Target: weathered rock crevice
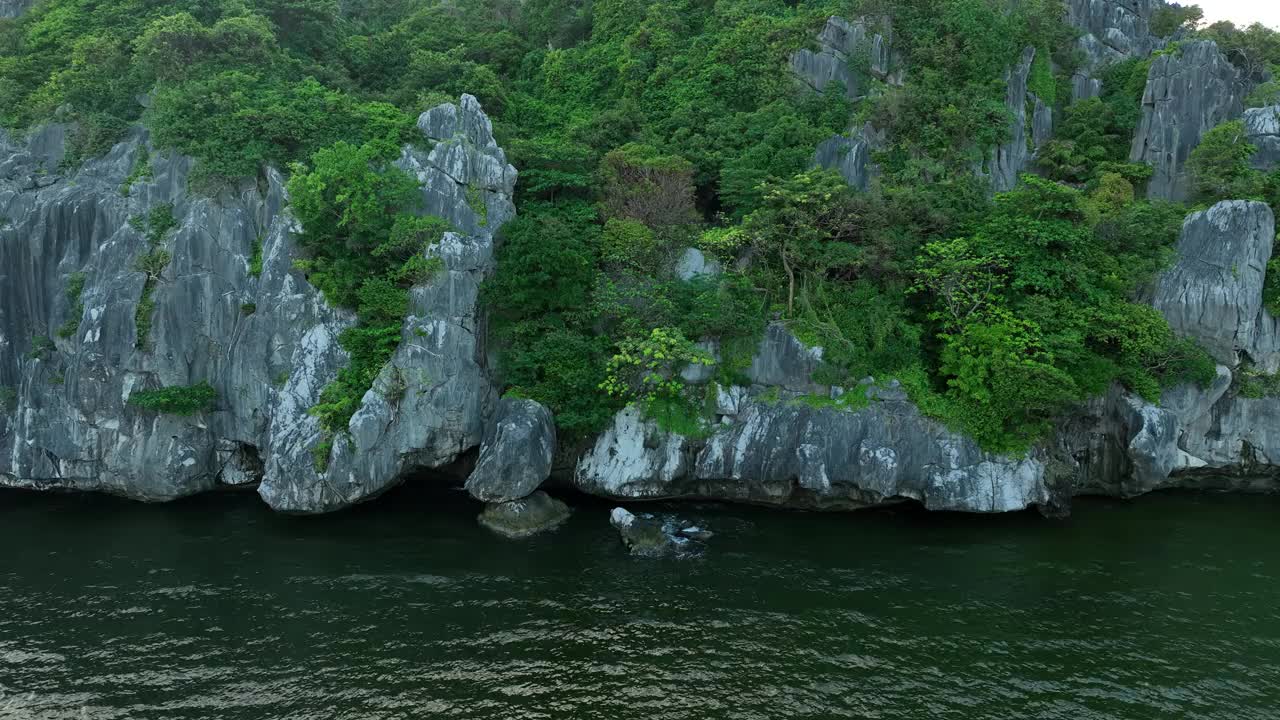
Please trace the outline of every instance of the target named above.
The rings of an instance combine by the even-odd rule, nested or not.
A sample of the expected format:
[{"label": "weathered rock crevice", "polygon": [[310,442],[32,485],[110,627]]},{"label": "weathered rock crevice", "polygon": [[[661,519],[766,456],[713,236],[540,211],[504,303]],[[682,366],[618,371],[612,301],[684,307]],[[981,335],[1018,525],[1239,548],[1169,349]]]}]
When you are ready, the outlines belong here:
[{"label": "weathered rock crevice", "polygon": [[[355,322],[350,313],[332,308],[292,265],[293,237],[300,229],[287,210],[284,178],[274,171],[216,198],[191,197],[186,191],[192,160],[151,148],[145,131],[138,128],[106,155],[65,176],[58,170],[67,137],[66,127],[51,125],[24,139],[0,138],[0,214],[9,220],[0,233],[0,385],[13,394],[13,410],[0,421],[0,484],[15,487],[101,491],[157,502],[228,486],[252,486],[276,510],[303,513],[333,511],[377,496],[419,469],[446,467],[479,445],[497,396],[487,365],[478,301],[479,285],[493,269],[493,232],[515,213],[512,199],[517,174],[493,139],[491,124],[472,96],[461,101],[424,112],[418,125],[435,143],[429,152],[406,147],[398,164],[421,182],[424,212],[446,218],[455,229],[430,250],[445,267],[432,281],[413,289],[401,346],[322,465],[315,460],[324,433],[308,411],[347,359],[337,337]],[[163,242],[172,259],[156,279],[148,337],[138,338],[137,310],[147,276],[133,269],[149,247],[136,219],[169,204],[178,227]],[[216,408],[188,417],[149,413],[128,405],[129,396],[139,389],[196,385],[206,381],[217,390]],[[73,334],[57,333],[74,309],[64,289],[75,272],[84,272],[83,311]],[[124,187],[141,157],[150,157],[151,176]],[[261,247],[262,272],[250,273],[250,258]]]}]

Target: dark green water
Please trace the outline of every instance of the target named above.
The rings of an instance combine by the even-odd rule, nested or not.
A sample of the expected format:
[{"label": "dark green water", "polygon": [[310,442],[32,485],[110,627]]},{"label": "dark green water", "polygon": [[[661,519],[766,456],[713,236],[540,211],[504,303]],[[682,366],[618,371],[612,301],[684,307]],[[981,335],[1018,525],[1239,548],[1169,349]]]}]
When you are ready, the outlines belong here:
[{"label": "dark green water", "polygon": [[1280,497],[1156,496],[1131,503],[1086,501],[1065,524],[1029,515],[988,519],[907,512],[814,515],[709,507],[679,509],[719,533],[701,557],[651,561],[628,558],[607,522],[607,506],[583,507],[560,533],[523,543],[500,541],[474,526],[470,505],[403,491],[355,512],[316,520],[273,517],[250,496],[218,496],[162,508],[96,498],[0,494],[0,676],[0,718],[248,719],[496,718],[703,719],[841,718],[982,719],[1215,718],[1225,720],[1280,718]]}]

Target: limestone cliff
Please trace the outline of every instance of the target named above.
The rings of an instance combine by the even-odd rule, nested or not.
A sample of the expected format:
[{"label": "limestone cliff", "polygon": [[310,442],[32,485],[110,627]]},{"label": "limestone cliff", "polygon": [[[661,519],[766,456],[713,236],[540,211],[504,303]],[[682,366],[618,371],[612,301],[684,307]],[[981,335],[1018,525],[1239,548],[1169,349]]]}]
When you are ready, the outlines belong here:
[{"label": "limestone cliff", "polygon": [[[61,168],[67,128],[52,125],[25,139],[5,138],[0,146],[0,385],[9,399],[0,415],[0,485],[103,491],[143,500],[167,500],[230,485],[261,483],[259,493],[273,508],[293,512],[326,512],[374,497],[414,469],[443,467],[478,445],[496,393],[485,368],[484,332],[475,309],[479,284],[493,267],[493,232],[515,213],[510,199],[517,176],[492,138],[491,127],[475,99],[465,95],[459,105],[445,105],[424,113],[419,124],[433,149],[406,148],[399,163],[421,181],[425,211],[449,219],[456,231],[430,250],[445,267],[432,281],[415,289],[401,347],[327,457],[316,461],[323,434],[308,410],[347,359],[336,339],[354,318],[330,307],[292,266],[296,225],[289,213],[282,178],[274,171],[212,199],[188,193],[189,158],[156,152],[140,128],[106,155],[70,172]],[[218,393],[213,409],[187,417],[144,411],[128,402],[140,390],[191,386],[208,382]],[[157,208],[173,219],[174,231],[150,239],[147,219]],[[159,249],[169,260],[148,279],[139,261]]]},{"label": "limestone cliff", "polygon": [[1159,0],[1068,0],[1068,22],[1080,31],[1077,48],[1083,61],[1072,78],[1074,100],[1096,97],[1102,92],[1102,82],[1096,75],[1105,65],[1127,59],[1147,57],[1164,43],[1153,36],[1150,29],[1150,20],[1153,13],[1163,3]]},{"label": "limestone cliff", "polygon": [[1280,105],[1273,105],[1268,107],[1254,108],[1244,111],[1244,122],[1250,141],[1258,148],[1252,159],[1253,167],[1266,171],[1280,168]]},{"label": "limestone cliff", "polygon": [[1131,148],[1130,161],[1152,165],[1154,172],[1148,187],[1149,197],[1186,201],[1190,195],[1190,182],[1186,172],[1186,162],[1205,132],[1222,123],[1240,117],[1247,88],[1239,72],[1220,51],[1214,41],[1194,41],[1181,44],[1176,50],[1157,57],[1152,63],[1142,101],[1143,114]]}]

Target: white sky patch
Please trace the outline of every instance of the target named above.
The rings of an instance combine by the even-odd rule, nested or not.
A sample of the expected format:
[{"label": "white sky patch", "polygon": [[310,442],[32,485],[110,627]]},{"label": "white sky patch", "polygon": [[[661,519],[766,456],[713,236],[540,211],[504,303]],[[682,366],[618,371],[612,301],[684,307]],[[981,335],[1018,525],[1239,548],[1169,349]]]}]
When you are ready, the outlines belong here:
[{"label": "white sky patch", "polygon": [[1228,19],[1238,25],[1245,26],[1258,22],[1280,31],[1280,3],[1275,0],[1198,0],[1184,0],[1183,5],[1198,4],[1204,10],[1206,24]]}]

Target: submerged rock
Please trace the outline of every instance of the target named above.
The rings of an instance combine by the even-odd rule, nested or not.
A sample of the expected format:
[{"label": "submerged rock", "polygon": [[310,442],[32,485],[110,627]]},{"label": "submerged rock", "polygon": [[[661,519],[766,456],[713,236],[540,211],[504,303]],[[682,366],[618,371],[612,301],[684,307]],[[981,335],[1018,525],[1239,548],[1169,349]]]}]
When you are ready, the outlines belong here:
[{"label": "submerged rock", "polygon": [[541,491],[537,491],[524,498],[507,502],[489,503],[477,519],[482,526],[502,536],[513,539],[520,539],[555,529],[570,517],[572,511],[566,504]]},{"label": "submerged rock", "polygon": [[503,399],[485,434],[478,463],[466,482],[466,488],[474,498],[484,501],[501,503],[520,499],[533,493],[550,475],[556,444],[556,431],[551,412],[539,403],[521,399]]},{"label": "submerged rock", "polygon": [[616,508],[611,511],[610,522],[619,532],[623,542],[633,555],[648,556],[661,556],[675,551],[678,546],[675,538],[665,531],[661,522],[651,516],[637,516],[622,508]]}]

